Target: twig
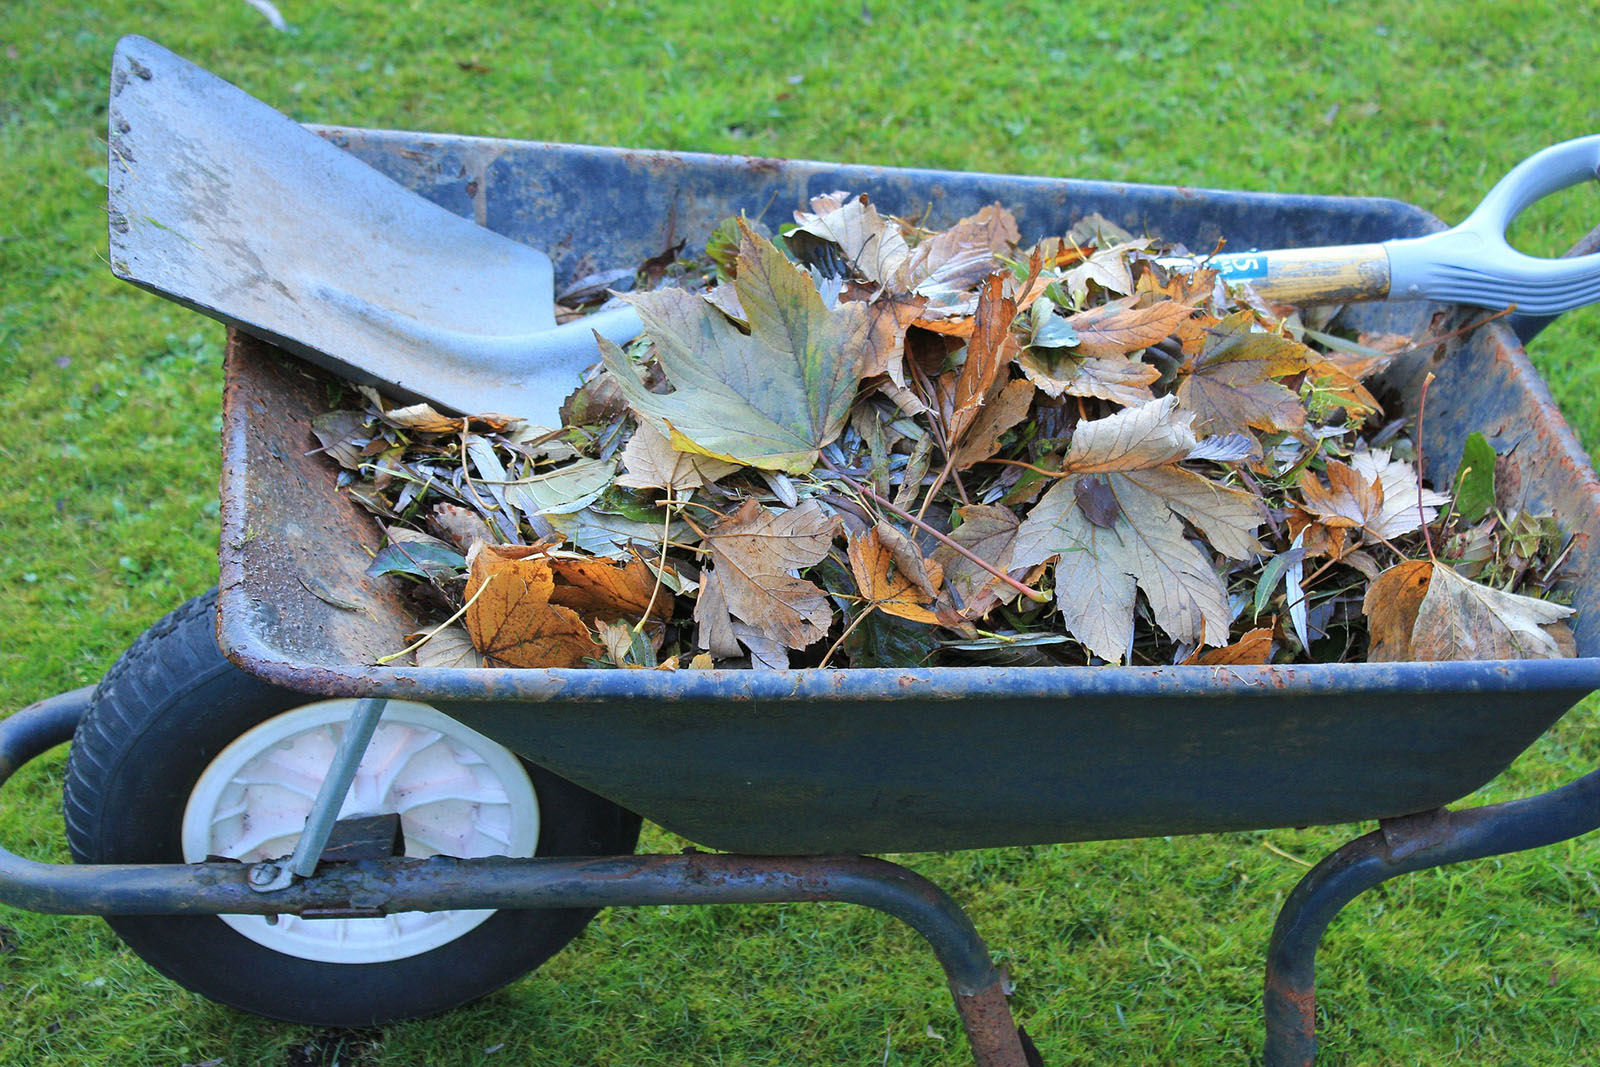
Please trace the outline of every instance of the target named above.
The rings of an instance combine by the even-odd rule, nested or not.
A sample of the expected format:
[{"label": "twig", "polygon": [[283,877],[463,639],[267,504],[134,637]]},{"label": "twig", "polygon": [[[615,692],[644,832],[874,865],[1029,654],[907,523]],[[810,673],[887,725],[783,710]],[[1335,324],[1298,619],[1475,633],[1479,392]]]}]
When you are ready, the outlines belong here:
[{"label": "twig", "polygon": [[1515,312],[1517,305],[1513,302],[1505,308],[1451,332],[1437,336],[1425,338],[1395,352],[1395,356],[1409,353],[1465,335],[1491,322]]},{"label": "twig", "polygon": [[836,468],[827,458],[823,457],[823,465],[855,492],[906,521],[1036,603],[1048,603],[1050,596],[1020,582],[988,562],[982,559],[943,533],[852,479]]},{"label": "twig", "polygon": [[375,665],[386,665],[390,662],[419,648],[464,615],[489,586],[497,574],[492,572],[487,575],[479,589],[465,602],[461,608],[432,631],[405,648],[375,661]]},{"label": "twig", "polygon": [[1415,441],[1417,476],[1417,508],[1426,548],[1429,558],[1435,564],[1439,563],[1434,550],[1423,500],[1424,459],[1423,440],[1423,425],[1428,389],[1436,376],[1430,371],[1425,377],[1420,392]]},{"label": "twig", "polygon": [[856,627],[877,609],[877,603],[868,603],[865,609],[858,614],[851,622],[840,636],[828,650],[818,665],[819,669],[826,667],[833,656]]}]

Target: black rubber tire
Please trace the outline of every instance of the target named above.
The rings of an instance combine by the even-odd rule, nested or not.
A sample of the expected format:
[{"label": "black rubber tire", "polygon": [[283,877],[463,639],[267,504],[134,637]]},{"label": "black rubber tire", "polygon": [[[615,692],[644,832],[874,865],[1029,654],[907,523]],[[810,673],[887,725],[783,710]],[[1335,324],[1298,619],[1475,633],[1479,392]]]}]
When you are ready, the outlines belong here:
[{"label": "black rubber tire", "polygon": [[[102,680],[73,739],[63,797],[72,856],[80,863],[182,862],[180,836],[183,811],[194,783],[213,758],[235,738],[263,721],[313,699],[254,679],[224,659],[216,642],[216,595],[214,590],[183,605],[150,628],[124,653]],[[453,941],[420,955],[373,964],[322,963],[278,953],[241,935],[215,917],[135,916],[106,919],[126,943],[155,969],[202,996],[259,1015],[307,1025],[357,1027],[432,1014],[477,999],[537,967],[578,934],[595,913],[594,909],[501,911]],[[524,761],[540,804],[539,856],[624,855],[636,847],[640,822],[635,814]]]}]

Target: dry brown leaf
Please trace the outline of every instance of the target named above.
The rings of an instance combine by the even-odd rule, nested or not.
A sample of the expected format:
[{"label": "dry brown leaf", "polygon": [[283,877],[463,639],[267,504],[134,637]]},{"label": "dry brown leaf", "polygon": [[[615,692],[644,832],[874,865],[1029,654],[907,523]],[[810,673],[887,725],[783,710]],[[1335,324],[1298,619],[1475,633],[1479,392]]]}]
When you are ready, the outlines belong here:
[{"label": "dry brown leaf", "polygon": [[1248,631],[1237,641],[1224,647],[1203,652],[1198,650],[1182,662],[1186,665],[1220,666],[1225,665],[1263,665],[1271,662],[1274,632],[1269,626]]},{"label": "dry brown leaf", "polygon": [[891,554],[898,570],[912,581],[930,600],[936,596],[942,583],[942,568],[925,558],[919,546],[903,532],[886,522],[879,521],[874,528],[882,544]]},{"label": "dry brown leaf", "polygon": [[1195,445],[1188,414],[1175,411],[1175,398],[1169,397],[1077,426],[1062,470],[1082,474],[1100,474],[1117,507],[1099,513],[1104,525],[1085,513],[1071,479],[1060,479],[1037,503],[1018,529],[1012,563],[1026,567],[1056,558],[1056,600],[1069,632],[1097,655],[1110,662],[1121,662],[1132,639],[1136,592],[1143,590],[1158,626],[1176,640],[1191,644],[1226,644],[1231,619],[1226,588],[1209,557],[1187,537],[1181,519],[1197,527],[1214,549],[1239,560],[1261,548],[1253,535],[1265,518],[1256,497],[1221,485],[1174,465]]},{"label": "dry brown leaf", "polygon": [[864,342],[867,354],[862,369],[862,377],[872,377],[882,374],[887,375],[894,384],[901,387],[905,387],[904,349],[906,329],[916,320],[926,304],[924,297],[886,293],[869,304],[871,318]]},{"label": "dry brown leaf", "polygon": [[1078,335],[1079,341],[1075,349],[1077,355],[1090,358],[1107,358],[1121,356],[1157,343],[1171,335],[1180,323],[1188,319],[1193,311],[1191,307],[1169,300],[1156,303],[1148,307],[1134,307],[1135,296],[1091,308],[1068,317],[1067,322]]},{"label": "dry brown leaf", "polygon": [[1050,397],[1069,395],[1099,398],[1128,407],[1137,406],[1154,400],[1150,386],[1161,378],[1160,369],[1129,358],[1078,358],[1069,353],[1058,354],[1029,349],[1020,354],[1018,363],[1029,380]]},{"label": "dry brown leaf", "polygon": [[1362,604],[1370,632],[1369,660],[1376,662],[1563,658],[1576,655],[1571,632],[1564,620],[1575,613],[1570,607],[1507,592],[1470,581],[1447,566],[1429,561],[1405,561],[1382,573],[1370,586]]},{"label": "dry brown leaf", "polygon": [[1307,510],[1320,517],[1322,525],[1332,528],[1365,528],[1380,521],[1383,515],[1384,491],[1382,480],[1365,478],[1349,466],[1336,460],[1329,460],[1326,465],[1328,484],[1324,485],[1314,472],[1309,469],[1302,473],[1299,485]]},{"label": "dry brown leaf", "polygon": [[[969,505],[955,509],[962,523],[948,534],[949,539],[1008,574],[1012,569],[1012,552],[1020,520],[1010,509],[996,505]],[[939,545],[932,558],[941,565],[945,580],[945,594],[940,602],[949,601],[948,608],[960,617],[970,619],[985,616],[1001,599],[995,588],[997,580],[991,573],[945,545]]]},{"label": "dry brown leaf", "polygon": [[998,374],[1016,354],[1018,345],[1010,330],[1016,314],[1016,302],[1005,294],[1004,275],[994,274],[985,281],[979,299],[974,332],[967,345],[967,357],[956,379],[950,425],[949,440],[958,442],[976,419],[981,409],[996,386]]},{"label": "dry brown leaf", "polygon": [[1438,517],[1438,509],[1450,503],[1448,496],[1420,487],[1416,468],[1406,461],[1393,458],[1387,449],[1362,449],[1351,455],[1350,468],[1359,475],[1382,485],[1383,504],[1380,514],[1366,528],[1380,538],[1392,539],[1431,523]]},{"label": "dry brown leaf", "polygon": [[1247,309],[1229,316],[1211,330],[1207,345],[1178,386],[1177,395],[1183,407],[1195,413],[1195,431],[1200,434],[1244,433],[1250,428],[1271,432],[1297,428],[1305,424],[1306,412],[1297,394],[1275,380],[1304,372],[1315,357],[1309,348],[1277,333],[1254,331],[1255,314]]},{"label": "dry brown leaf", "polygon": [[954,454],[954,468],[964,470],[993,456],[998,449],[1000,438],[1027,416],[1032,404],[1034,385],[1028,381],[1019,379],[1008,383],[984,404],[963,437]]},{"label": "dry brown leaf", "polygon": [[701,643],[720,656],[735,636],[731,615],[770,639],[791,648],[802,649],[824,636],[832,622],[832,609],[822,589],[792,573],[820,562],[829,550],[838,523],[813,500],[781,514],[765,510],[755,501],[749,499],[733,514],[720,522],[705,536],[713,564],[704,574],[694,617],[701,625]]},{"label": "dry brown leaf", "polygon": [[[847,550],[852,572],[862,596],[872,605],[885,613],[914,622],[936,625],[938,617],[927,606],[934,598],[922,590],[912,576],[896,567],[895,555],[883,541],[875,527],[860,537],[847,537]],[[924,561],[924,578],[936,586],[942,582],[942,571],[936,562]]]},{"label": "dry brown leaf", "polygon": [[648,421],[641,419],[623,452],[622,459],[626,472],[615,479],[615,484],[626,487],[643,489],[658,488],[674,493],[714,483],[718,479],[740,469],[738,465],[708,456],[679,451],[673,447],[669,438]]},{"label": "dry brown leaf", "polygon": [[622,563],[606,559],[557,556],[549,559],[552,572],[553,586],[550,596],[550,603],[574,609],[582,618],[607,620],[626,619],[637,621],[649,609],[652,615],[664,621],[671,618],[672,610],[672,593],[664,587],[658,590],[656,576],[647,564],[637,561]]},{"label": "dry brown leaf", "polygon": [[469,551],[476,542],[492,543],[496,539],[489,527],[479,515],[465,508],[449,503],[439,503],[429,513],[429,524],[447,541],[453,544],[464,553]]},{"label": "dry brown leaf", "polygon": [[502,546],[480,545],[472,557],[466,594],[471,602],[465,614],[465,624],[475,646],[491,664],[524,668],[577,667],[603,651],[578,613],[570,608],[550,603],[555,584],[549,559],[542,555],[501,551]]}]

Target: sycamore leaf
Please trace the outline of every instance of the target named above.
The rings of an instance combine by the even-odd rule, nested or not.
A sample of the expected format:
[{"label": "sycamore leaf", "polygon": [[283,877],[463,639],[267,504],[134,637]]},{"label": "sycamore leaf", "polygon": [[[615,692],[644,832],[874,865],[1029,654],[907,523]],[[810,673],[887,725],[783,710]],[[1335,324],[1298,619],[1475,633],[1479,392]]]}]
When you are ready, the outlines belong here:
[{"label": "sycamore leaf", "polygon": [[[464,627],[452,625],[443,627],[432,635],[428,640],[414,651],[413,655],[416,665],[420,667],[453,668],[478,668],[484,665],[483,655],[474,646],[470,635]],[[424,634],[406,634],[408,644],[422,638]]]},{"label": "sycamore leaf", "polygon": [[889,552],[898,571],[905,576],[930,600],[937,596],[942,580],[942,568],[925,557],[920,548],[912,539],[895,527],[886,522],[879,521],[874,528],[883,547]]},{"label": "sycamore leaf", "polygon": [[674,447],[736,463],[801,474],[815,466],[820,448],[834,440],[844,424],[859,381],[871,313],[858,301],[827,309],[811,280],[768,242],[745,227],[735,288],[750,325],[748,336],[700,297],[674,288],[631,296],[674,393],[662,395],[648,391],[618,347],[602,339],[600,348],[607,367],[640,417],[664,422]]},{"label": "sycamore leaf", "polygon": [[1170,300],[1159,301],[1147,307],[1134,307],[1135,296],[1097,306],[1071,316],[1066,321],[1078,337],[1076,351],[1079,356],[1094,358],[1107,358],[1119,356],[1156,344],[1172,334],[1179,324],[1190,317],[1193,308]]},{"label": "sycamore leaf", "polygon": [[1329,460],[1326,465],[1327,486],[1309,469],[1302,473],[1299,484],[1306,509],[1320,518],[1322,525],[1331,528],[1365,528],[1380,523],[1384,508],[1384,490],[1381,480],[1365,478],[1348,465],[1336,460]]},{"label": "sycamore leaf", "polygon": [[[1009,573],[1013,569],[1012,556],[1020,520],[1012,511],[1000,505],[969,505],[955,509],[962,523],[948,534],[949,538],[978,557],[991,563],[998,569]],[[994,575],[945,545],[941,545],[934,551],[933,560],[941,566],[945,581],[946,598],[952,611],[964,618],[979,618],[988,613],[1000,600]]]},{"label": "sycamore leaf", "polygon": [[994,455],[998,450],[1001,437],[1026,417],[1032,405],[1034,387],[1028,380],[1017,380],[1008,383],[982,407],[963,437],[954,454],[954,469],[964,470]]},{"label": "sycamore leaf", "polygon": [[837,245],[853,269],[868,281],[900,291],[907,289],[906,268],[912,253],[898,224],[882,216],[866,197],[837,193],[811,200],[812,212],[795,212],[796,228],[789,236],[792,243],[795,234],[809,235]]},{"label": "sycamore leaf", "polygon": [[[1245,558],[1260,547],[1253,534],[1265,519],[1256,498],[1175,466],[1195,443],[1186,416],[1174,412],[1172,397],[1078,425],[1063,471],[1102,475],[1104,483],[1088,494],[1080,492],[1082,479],[1060,479],[1034,507],[1019,527],[1012,562],[1025,567],[1055,558],[1057,603],[1069,632],[1103,660],[1120,662],[1131,642],[1136,591],[1143,590],[1158,626],[1178,642],[1225,645],[1231,620],[1226,588],[1210,559],[1185,536],[1184,519],[1197,528],[1216,549],[1234,558]],[[1082,505],[1091,500],[1093,516]]]},{"label": "sycamore leaf", "polygon": [[1255,314],[1247,309],[1229,316],[1211,330],[1206,346],[1178,386],[1177,395],[1183,407],[1195,413],[1195,430],[1201,434],[1243,432],[1248,427],[1270,432],[1297,428],[1305,424],[1306,412],[1297,394],[1275,380],[1304,372],[1315,356],[1309,348],[1277,333],[1254,331]]},{"label": "sycamore leaf", "polygon": [[1369,659],[1373,661],[1424,661],[1564,658],[1575,654],[1571,633],[1563,620],[1575,613],[1570,607],[1506,592],[1468,580],[1446,565],[1425,561],[1406,561],[1384,572],[1371,584],[1362,604],[1371,633]]},{"label": "sycamore leaf", "polygon": [[1263,665],[1271,662],[1274,632],[1269,626],[1248,631],[1237,641],[1224,647],[1204,652],[1198,650],[1184,661],[1184,665]]},{"label": "sycamore leaf", "polygon": [[1126,358],[1079,358],[1070,353],[1046,352],[1030,347],[1017,360],[1027,379],[1052,398],[1068,395],[1100,398],[1127,407],[1145,404],[1155,399],[1150,386],[1161,378],[1161,371],[1152,365]]},{"label": "sycamore leaf", "polygon": [[[925,592],[911,574],[896,566],[896,556],[880,537],[879,528],[873,528],[861,537],[847,537],[848,556],[852,572],[862,596],[872,605],[885,613],[919,623],[937,624],[937,615],[926,606],[937,595]],[[921,568],[923,580],[936,588],[942,581],[942,571],[936,562],[924,561]]]},{"label": "sycamore leaf", "polygon": [[[825,636],[833,617],[827,597],[819,587],[793,573],[819,563],[828,553],[838,521],[813,500],[782,514],[765,510],[754,500],[747,500],[737,512],[718,523],[705,536],[713,564],[704,576],[694,616],[702,628],[701,643],[716,653],[735,636],[731,616],[790,648],[803,648]],[[708,640],[708,632],[718,643]]]},{"label": "sycamore leaf", "polygon": [[1152,403],[1124,410],[1106,418],[1080,423],[1071,440],[1063,470],[1081,473],[1095,473],[1149,468],[1179,462],[1198,445],[1191,424],[1194,416],[1176,409],[1176,401],[1168,395]]},{"label": "sycamore leaf", "polygon": [[905,387],[904,350],[906,330],[919,316],[926,304],[926,299],[919,296],[902,296],[886,294],[868,304],[871,317],[865,340],[867,354],[861,370],[862,377],[873,377],[881,374],[887,375],[896,386]]},{"label": "sycamore leaf", "polygon": [[1122,243],[1097,251],[1084,261],[1066,272],[1063,283],[1076,306],[1083,306],[1087,300],[1088,283],[1092,281],[1107,291],[1120,295],[1132,294],[1134,288],[1129,261],[1132,254],[1148,248],[1150,242],[1147,238]]},{"label": "sycamore leaf", "polygon": [[624,450],[622,458],[626,473],[616,478],[615,484],[631,488],[659,488],[673,492],[701,487],[739,469],[738,465],[702,455],[675,450],[668,438],[648,422],[641,420]]},{"label": "sycamore leaf", "polygon": [[464,622],[474,644],[490,664],[517,667],[577,667],[602,652],[583,619],[574,609],[550,603],[555,584],[550,560],[542,555],[527,556],[506,550],[507,546],[479,545],[470,562],[470,574],[466,592],[470,602]]},{"label": "sycamore leaf", "polygon": [[966,359],[956,379],[949,434],[951,442],[959,441],[974,422],[987,399],[995,389],[1001,372],[1016,354],[1018,346],[1011,332],[1011,325],[1017,313],[1016,302],[1004,294],[1004,275],[993,274],[985,281],[979,299],[974,331],[968,342]]},{"label": "sycamore leaf", "polygon": [[1366,525],[1366,529],[1380,538],[1392,539],[1432,523],[1438,516],[1438,508],[1449,504],[1449,496],[1421,488],[1415,467],[1406,461],[1393,458],[1387,449],[1360,449],[1351,456],[1350,467],[1359,476],[1381,485],[1383,502],[1381,510],[1374,520]]}]

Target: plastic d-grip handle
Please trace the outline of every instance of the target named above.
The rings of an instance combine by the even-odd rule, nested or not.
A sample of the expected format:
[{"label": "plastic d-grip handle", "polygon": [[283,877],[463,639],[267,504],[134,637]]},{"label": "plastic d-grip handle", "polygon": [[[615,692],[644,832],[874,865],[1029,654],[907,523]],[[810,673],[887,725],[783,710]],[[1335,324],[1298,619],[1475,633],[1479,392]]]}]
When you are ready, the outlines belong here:
[{"label": "plastic d-grip handle", "polygon": [[1547,259],[1525,255],[1510,247],[1505,238],[1506,229],[1521,211],[1551,193],[1600,177],[1600,134],[1556,144],[1524,160],[1501,179],[1462,224],[1449,230],[1419,238],[1385,242],[1383,247],[1390,261],[1390,299],[1427,299],[1498,308],[1514,303],[1522,314],[1551,317],[1600,300],[1600,252],[1566,259]]}]

